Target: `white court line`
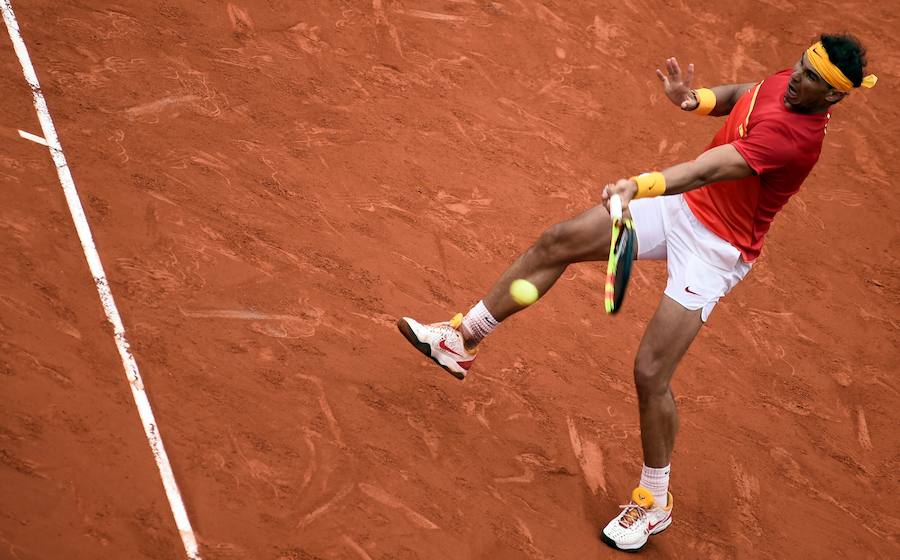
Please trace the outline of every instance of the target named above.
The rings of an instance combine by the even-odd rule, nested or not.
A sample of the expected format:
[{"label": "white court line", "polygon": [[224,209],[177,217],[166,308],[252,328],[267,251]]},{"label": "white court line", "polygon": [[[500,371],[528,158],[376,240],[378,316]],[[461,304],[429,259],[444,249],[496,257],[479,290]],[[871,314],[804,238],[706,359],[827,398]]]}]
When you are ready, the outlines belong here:
[{"label": "white court line", "polygon": [[31,88],[39,121],[53,160],[86,258],[107,318],[114,328],[114,337],[151,450],[157,464],[167,497],[188,558],[192,560],[200,560],[196,538],[188,517],[167,455],[135,360],[125,336],[125,330],[115,303],[70,171],[32,64],[11,5],[11,0],[0,0],[0,5],[7,28],[26,80]]},{"label": "white court line", "polygon": [[39,136],[35,135],[19,129],[18,132],[20,136],[24,139],[26,139],[44,146],[48,146],[49,148],[47,141],[43,138]]}]

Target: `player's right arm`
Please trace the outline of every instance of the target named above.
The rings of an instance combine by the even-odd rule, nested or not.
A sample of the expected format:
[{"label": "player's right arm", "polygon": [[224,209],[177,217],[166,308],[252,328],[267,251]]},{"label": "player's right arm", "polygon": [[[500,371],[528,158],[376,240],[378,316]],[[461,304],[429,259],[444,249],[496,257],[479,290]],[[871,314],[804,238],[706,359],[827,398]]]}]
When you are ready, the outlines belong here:
[{"label": "player's right arm", "polygon": [[[666,60],[666,74],[657,68],[656,74],[663,84],[666,95],[671,102],[685,111],[694,111],[698,106],[699,102],[691,86],[694,72],[694,64],[689,64],[686,73],[683,74],[677,61],[674,57]],[[710,88],[716,96],[716,105],[708,115],[721,116],[728,115],[741,96],[756,84],[752,83],[732,84],[722,85]]]}]

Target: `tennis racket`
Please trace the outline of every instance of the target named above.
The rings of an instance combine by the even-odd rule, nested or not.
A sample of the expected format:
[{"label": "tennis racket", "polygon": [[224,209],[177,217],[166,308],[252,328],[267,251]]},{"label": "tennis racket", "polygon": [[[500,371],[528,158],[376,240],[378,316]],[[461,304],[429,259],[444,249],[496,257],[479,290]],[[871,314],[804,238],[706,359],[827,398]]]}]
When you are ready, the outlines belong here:
[{"label": "tennis racket", "polygon": [[633,223],[630,218],[623,218],[621,199],[619,195],[613,195],[610,199],[610,215],[612,219],[612,232],[605,288],[605,309],[608,314],[614,314],[618,312],[623,302],[634,258],[635,242],[635,232]]}]

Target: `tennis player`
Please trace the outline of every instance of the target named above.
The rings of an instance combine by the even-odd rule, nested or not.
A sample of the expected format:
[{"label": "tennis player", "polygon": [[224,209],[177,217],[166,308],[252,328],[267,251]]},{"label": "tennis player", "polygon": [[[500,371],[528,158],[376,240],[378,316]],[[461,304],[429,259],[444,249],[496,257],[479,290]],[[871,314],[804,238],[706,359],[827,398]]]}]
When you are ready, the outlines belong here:
[{"label": "tennis player", "polygon": [[705,151],[698,158],[658,171],[647,172],[604,186],[603,203],[548,229],[505,271],[488,292],[465,316],[458,314],[448,322],[423,324],[407,317],[398,320],[398,328],[415,347],[459,379],[464,379],[477,355],[478,344],[505,319],[523,308],[510,297],[509,284],[517,278],[528,279],[544,295],[571,263],[606,260],[612,231],[607,205],[611,194],[619,194],[635,222],[638,259],[667,260],[668,277],[664,295],[642,338],[634,364],[634,379],[638,397],[644,466],[638,487],[632,492],[631,501],[601,532],[602,541],[619,550],[636,551],[672,523],[673,497],[668,491],[671,457],[679,421],[670,382],[677,365],[720,298],[746,276],[759,255],[772,220],[797,191],[818,160],[833,106],[847,97],[854,88],[874,86],[877,77],[865,74],[865,49],[853,35],[825,35],[803,52],[793,66],[758,82],[692,89],[693,65],[683,73],[674,57],[666,61],[666,73],[656,70],[668,98],[683,110],[703,115],[728,117]]}]

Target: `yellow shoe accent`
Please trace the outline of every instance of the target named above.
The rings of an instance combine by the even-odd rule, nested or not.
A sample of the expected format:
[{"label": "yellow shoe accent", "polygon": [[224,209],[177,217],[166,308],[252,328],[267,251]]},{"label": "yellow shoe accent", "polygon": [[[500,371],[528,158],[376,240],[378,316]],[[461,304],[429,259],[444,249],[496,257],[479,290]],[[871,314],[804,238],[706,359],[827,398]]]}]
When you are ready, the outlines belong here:
[{"label": "yellow shoe accent", "polygon": [[654,502],[652,492],[641,486],[639,486],[633,490],[631,498],[634,503],[647,511],[653,506]]},{"label": "yellow shoe accent", "polygon": [[455,329],[459,329],[462,323],[463,319],[463,313],[458,313],[452,317],[449,323],[451,327]]},{"label": "yellow shoe accent", "polygon": [[[462,335],[461,326],[464,317],[462,313],[458,313],[449,321],[449,325],[454,329],[459,331]],[[470,348],[464,344],[465,350],[473,356],[478,353],[478,347]]]}]

